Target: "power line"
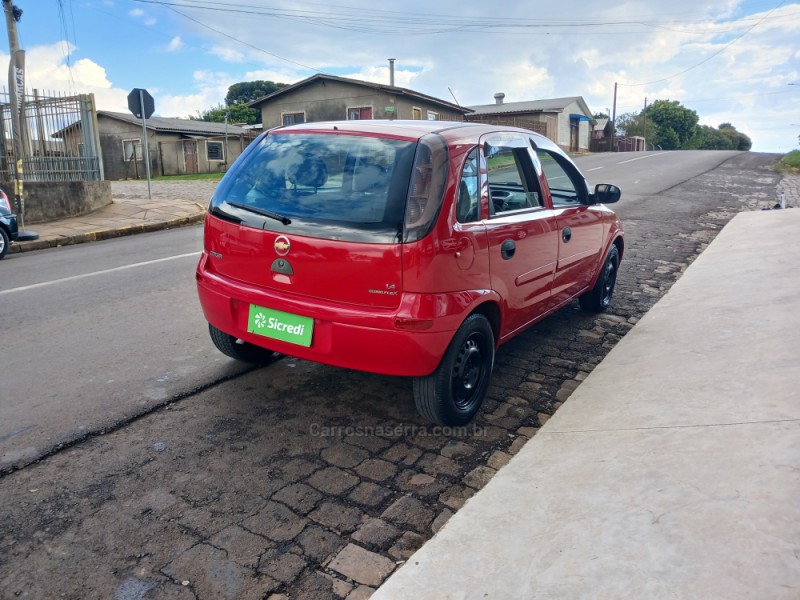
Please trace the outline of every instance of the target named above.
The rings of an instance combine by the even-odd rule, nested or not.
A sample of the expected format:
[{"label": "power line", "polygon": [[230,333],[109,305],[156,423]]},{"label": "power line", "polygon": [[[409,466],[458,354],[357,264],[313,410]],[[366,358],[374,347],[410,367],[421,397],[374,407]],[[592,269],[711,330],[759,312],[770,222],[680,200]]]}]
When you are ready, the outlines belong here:
[{"label": "power line", "polygon": [[171,7],[164,4],[165,7],[183,17],[196,23],[201,26],[258,51],[288,63],[296,65],[306,69],[321,73],[322,71],[304,64],[281,56],[258,47],[212,27]]},{"label": "power line", "polygon": [[782,6],[788,0],[782,0],[778,4],[752,26],[746,30],[740,35],[735,38],[721,49],[692,66],[668,77],[648,82],[631,84],[632,83],[620,83],[619,85],[627,87],[634,87],[650,85],[670,80],[678,76],[686,73],[704,64],[719,55],[741,39],[770,16],[776,10]]},{"label": "power line", "polygon": [[[282,9],[239,3],[224,3],[212,0],[133,0],[140,3],[192,9],[276,18],[365,33],[375,33],[401,35],[417,34],[424,35],[447,33],[466,33],[479,31],[483,33],[508,33],[518,30],[543,29],[608,28],[630,25],[661,29],[689,35],[697,34],[701,35],[725,33],[727,31],[695,31],[677,29],[666,25],[680,25],[688,23],[709,23],[707,18],[701,21],[637,19],[591,20],[512,18],[499,18],[483,17],[479,22],[473,17],[456,17],[452,15],[424,14],[386,10],[372,10],[359,7],[324,5],[326,9],[333,8],[337,10]],[[740,22],[748,21],[750,17],[743,17]],[[449,23],[449,27],[442,27],[442,22]]]}]

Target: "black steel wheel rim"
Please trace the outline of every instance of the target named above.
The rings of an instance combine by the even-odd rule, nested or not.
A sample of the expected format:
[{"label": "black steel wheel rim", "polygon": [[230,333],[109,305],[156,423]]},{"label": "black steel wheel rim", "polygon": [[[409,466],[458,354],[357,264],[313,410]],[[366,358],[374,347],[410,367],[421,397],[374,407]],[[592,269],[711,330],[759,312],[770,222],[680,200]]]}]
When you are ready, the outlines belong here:
[{"label": "black steel wheel rim", "polygon": [[485,358],[483,346],[485,337],[479,332],[473,332],[466,339],[459,350],[454,362],[452,373],[452,388],[454,403],[459,410],[469,410],[478,396],[478,390],[485,375]]},{"label": "black steel wheel rim", "polygon": [[602,302],[604,307],[610,304],[615,285],[616,277],[616,265],[612,260],[607,263],[604,280]]}]

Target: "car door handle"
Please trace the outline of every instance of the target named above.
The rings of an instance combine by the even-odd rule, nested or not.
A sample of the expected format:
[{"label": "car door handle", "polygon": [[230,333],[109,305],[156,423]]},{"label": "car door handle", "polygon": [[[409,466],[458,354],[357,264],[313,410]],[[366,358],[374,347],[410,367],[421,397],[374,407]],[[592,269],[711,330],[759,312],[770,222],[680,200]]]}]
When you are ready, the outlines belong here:
[{"label": "car door handle", "polygon": [[568,243],[571,239],[572,233],[572,231],[570,227],[565,227],[562,231],[562,239],[564,243]]},{"label": "car door handle", "polygon": [[501,246],[501,255],[503,259],[507,260],[511,259],[515,255],[516,247],[514,240],[505,240]]}]

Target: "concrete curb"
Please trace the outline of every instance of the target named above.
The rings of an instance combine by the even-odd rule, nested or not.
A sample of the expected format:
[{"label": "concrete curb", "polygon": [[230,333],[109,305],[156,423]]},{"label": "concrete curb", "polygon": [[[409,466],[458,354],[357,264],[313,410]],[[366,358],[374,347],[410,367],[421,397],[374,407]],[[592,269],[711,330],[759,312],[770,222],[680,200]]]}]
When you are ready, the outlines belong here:
[{"label": "concrete curb", "polygon": [[111,239],[142,233],[146,233],[202,223],[205,218],[205,211],[204,213],[162,222],[138,225],[131,225],[117,228],[94,231],[76,235],[28,242],[13,243],[9,249],[9,253],[18,253],[30,251]]}]

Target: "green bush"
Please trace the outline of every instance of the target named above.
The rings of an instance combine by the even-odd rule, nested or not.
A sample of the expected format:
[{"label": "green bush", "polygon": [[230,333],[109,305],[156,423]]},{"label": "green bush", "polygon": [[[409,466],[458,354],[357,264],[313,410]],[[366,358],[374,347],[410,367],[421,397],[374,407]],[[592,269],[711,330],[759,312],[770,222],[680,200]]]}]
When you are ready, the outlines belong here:
[{"label": "green bush", "polygon": [[783,156],[783,158],[776,163],[775,168],[780,172],[796,174],[800,173],[800,150],[794,150]]}]

